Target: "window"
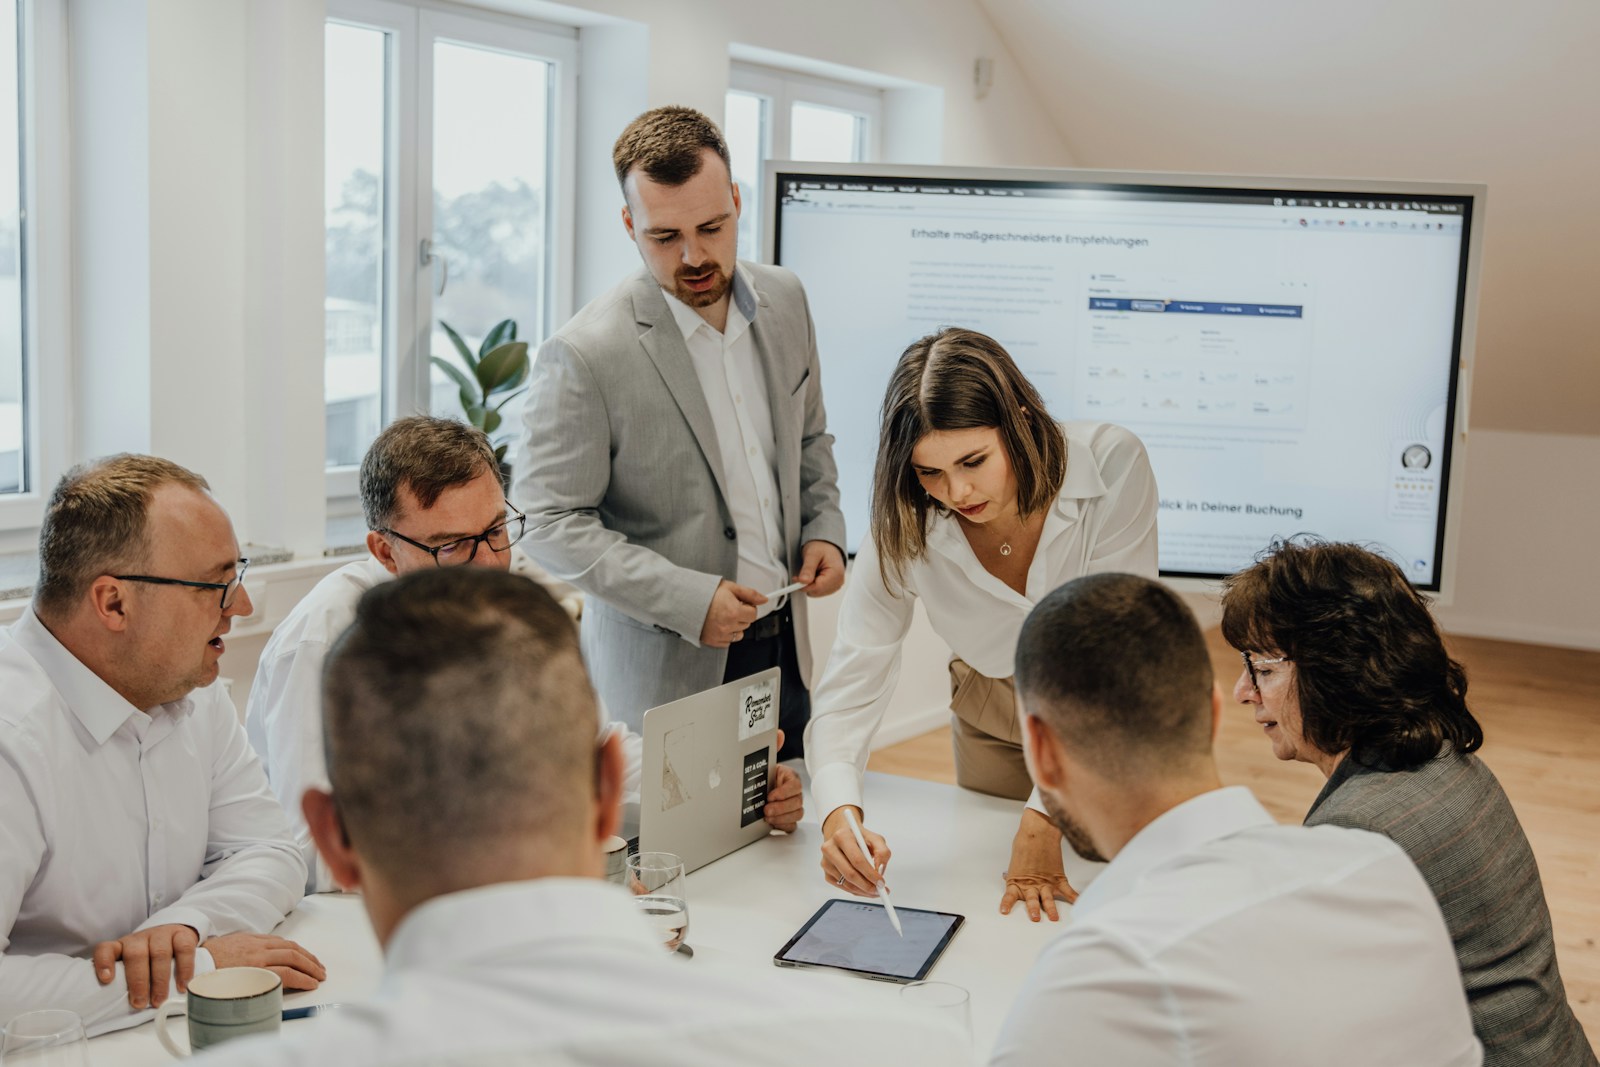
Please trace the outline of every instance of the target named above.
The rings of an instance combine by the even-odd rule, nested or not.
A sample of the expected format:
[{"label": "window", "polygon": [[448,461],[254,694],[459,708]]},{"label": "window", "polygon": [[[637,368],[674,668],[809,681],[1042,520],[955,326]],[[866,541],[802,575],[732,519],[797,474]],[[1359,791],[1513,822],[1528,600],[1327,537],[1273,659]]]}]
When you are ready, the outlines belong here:
[{"label": "window", "polygon": [[71,414],[69,359],[71,326],[67,303],[69,288],[67,202],[69,183],[66,154],[67,103],[65,18],[60,0],[0,0],[0,530],[34,528],[42,516],[42,493],[50,487],[64,462]]},{"label": "window", "polygon": [[734,178],[740,189],[742,204],[739,241],[742,254],[750,259],[760,256],[761,166],[769,158],[825,162],[868,162],[877,160],[882,111],[882,90],[745,64],[734,64],[725,106],[724,133],[728,143]]},{"label": "window", "polygon": [[[355,466],[382,425],[400,415],[424,411],[462,417],[460,390],[450,376],[429,362],[436,355],[464,369],[441,323],[448,323],[474,349],[498,321],[514,319],[520,340],[537,341],[570,311],[571,211],[561,207],[571,197],[576,35],[507,16],[456,13],[373,0],[332,0],[327,31],[326,129],[327,257],[325,390],[330,497],[355,494]],[[501,425],[488,427],[496,441],[514,439],[521,396],[500,409]]]},{"label": "window", "polygon": [[25,93],[21,81],[19,38],[19,3],[15,0],[0,1],[0,495],[27,492],[27,406],[25,398],[25,339],[27,335],[25,288],[29,282],[23,256],[22,140]]},{"label": "window", "polygon": [[393,35],[381,29],[330,22],[325,33],[325,354],[324,377],[327,467],[355,466],[382,424],[388,386],[392,292],[388,251],[393,240],[389,209],[392,175],[389,165],[390,76]]},{"label": "window", "polygon": [[[553,330],[547,296],[550,269],[549,156],[555,62],[529,54],[441,39],[433,44],[433,83],[432,252],[442,259],[433,310],[430,353],[458,361],[453,345],[439,324],[448,323],[474,349],[497,323],[509,317],[518,323],[518,339],[535,342]],[[456,416],[461,410],[458,386],[436,365],[431,372],[431,411]],[[510,436],[519,422],[522,397],[516,394],[499,410],[500,422],[490,419],[489,430],[496,437]]]}]

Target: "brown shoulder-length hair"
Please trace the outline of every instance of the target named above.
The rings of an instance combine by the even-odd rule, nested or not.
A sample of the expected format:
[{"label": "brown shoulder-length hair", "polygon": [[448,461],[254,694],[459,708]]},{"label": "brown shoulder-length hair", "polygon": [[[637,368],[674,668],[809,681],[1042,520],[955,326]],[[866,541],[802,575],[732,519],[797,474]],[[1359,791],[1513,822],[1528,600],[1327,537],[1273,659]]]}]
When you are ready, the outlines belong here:
[{"label": "brown shoulder-length hair", "polygon": [[1433,760],[1447,741],[1458,753],[1475,752],[1483,742],[1483,730],[1466,705],[1467,678],[1463,667],[1449,655],[1425,600],[1392,561],[1355,544],[1328,542],[1302,535],[1273,543],[1255,564],[1224,581],[1222,633],[1235,650],[1281,652],[1295,667],[1292,676],[1306,740],[1326,754],[1348,753],[1361,764],[1408,771]]},{"label": "brown shoulder-length hair", "polygon": [[924,556],[929,513],[946,511],[923,490],[912,466],[912,451],[929,432],[996,428],[1017,482],[1019,513],[1026,517],[1046,508],[1059,492],[1067,470],[1067,444],[1062,430],[1048,414],[1041,396],[998,342],[976,331],[951,327],[919,339],[905,349],[894,370],[883,403],[872,497],[871,534],[878,552],[881,578],[890,592],[903,583],[905,565]]}]

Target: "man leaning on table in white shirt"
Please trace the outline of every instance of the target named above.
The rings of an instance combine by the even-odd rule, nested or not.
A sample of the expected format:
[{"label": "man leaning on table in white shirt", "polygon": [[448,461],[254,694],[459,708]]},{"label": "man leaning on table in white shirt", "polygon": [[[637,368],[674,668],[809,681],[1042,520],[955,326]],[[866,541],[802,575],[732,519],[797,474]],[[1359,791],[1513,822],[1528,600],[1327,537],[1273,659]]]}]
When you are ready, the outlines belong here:
[{"label": "man leaning on table in white shirt", "polygon": [[[331,871],[317,855],[299,805],[305,788],[327,788],[320,698],[322,668],[328,649],[353,619],[362,593],[393,576],[436,567],[469,565],[503,570],[513,567],[514,544],[521,539],[526,519],[505,500],[493,446],[483,432],[458,420],[418,415],[395,420],[378,435],[364,457],[360,471],[360,493],[369,531],[365,540],[371,557],[348,564],[322,579],[277,626],[262,653],[246,707],[246,732],[266,771],[272,789],[287,814],[308,869],[307,893],[336,890]],[[800,781],[793,769],[779,767],[763,815],[778,830],[793,831],[803,813]],[[601,727],[618,732],[627,758],[626,799],[636,801],[643,740],[620,723]],[[532,571],[532,564],[520,555],[518,561]]]},{"label": "man leaning on table in white shirt", "polygon": [[759,961],[737,977],[669,953],[626,889],[602,881],[602,844],[615,828],[623,769],[619,740],[595,740],[596,697],[581,662],[576,627],[546,591],[525,578],[487,568],[450,568],[408,574],[364,594],[352,625],[327,657],[323,704],[331,791],[308,790],[303,807],[318,847],[342,887],[359,889],[386,961],[376,998],[270,1036],[227,1043],[208,1052],[205,1064],[333,1065],[518,1062],[714,1067],[827,1063],[952,1065],[962,1062],[957,1035],[944,1025],[841,999],[817,981],[788,982]]},{"label": "man leaning on table in white shirt", "polygon": [[1448,934],[1434,897],[1407,856],[1386,837],[1354,829],[1277,825],[1245,787],[1221,788],[1211,751],[1222,705],[1200,629],[1178,596],[1150,579],[1118,574],[1080,578],[1049,595],[1028,617],[1018,644],[1016,675],[1029,767],[1052,819],[1079,853],[1111,862],[1078,899],[1066,931],[1042,950],[993,1049],[993,1065],[1073,1063],[1254,1067],[1363,1064],[1402,1067],[1476,1067],[1482,1060]]},{"label": "man leaning on table in white shirt", "polygon": [[155,457],[122,455],[80,466],[63,477],[49,501],[41,529],[39,582],[30,608],[0,640],[0,856],[0,1023],[30,1009],[57,1008],[75,1010],[92,1034],[138,1023],[194,974],[233,964],[272,967],[291,989],[315,988],[325,973],[315,957],[286,939],[267,935],[301,899],[306,870],[217,674],[231,620],[251,613],[240,551],[228,518],[197,474]]}]

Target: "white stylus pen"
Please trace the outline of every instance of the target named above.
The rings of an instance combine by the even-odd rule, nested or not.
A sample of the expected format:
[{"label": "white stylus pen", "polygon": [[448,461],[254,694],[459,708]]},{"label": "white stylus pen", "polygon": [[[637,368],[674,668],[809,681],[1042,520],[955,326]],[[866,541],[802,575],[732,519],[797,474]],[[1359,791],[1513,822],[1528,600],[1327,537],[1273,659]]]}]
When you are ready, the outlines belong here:
[{"label": "white stylus pen", "polygon": [[[871,861],[872,855],[864,838],[860,825],[855,816],[852,808],[846,807],[845,812],[848,824],[863,854]],[[880,877],[876,884],[888,916],[897,933],[903,937],[903,930],[884,883]]]},{"label": "white stylus pen", "polygon": [[808,583],[797,582],[766,594],[768,601],[773,600],[791,593],[797,592],[806,588]]}]

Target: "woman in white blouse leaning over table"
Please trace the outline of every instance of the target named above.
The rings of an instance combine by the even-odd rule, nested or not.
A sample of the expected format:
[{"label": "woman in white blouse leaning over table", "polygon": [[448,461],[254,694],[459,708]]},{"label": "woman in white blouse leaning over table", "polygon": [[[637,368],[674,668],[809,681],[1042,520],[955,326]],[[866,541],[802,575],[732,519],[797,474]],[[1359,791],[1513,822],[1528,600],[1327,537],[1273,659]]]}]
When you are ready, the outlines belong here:
[{"label": "woman in white blouse leaning over table", "polygon": [[[875,883],[891,855],[884,838],[866,829],[870,860],[856,844],[844,812],[853,807],[864,823],[862,783],[871,740],[892,697],[916,597],[921,599],[932,627],[951,647],[953,745],[958,785],[1020,800],[1031,794],[1010,678],[1018,633],[1031,608],[1056,587],[1084,574],[1116,571],[1156,577],[1158,495],[1144,447],[1132,432],[1106,423],[1052,421],[1038,393],[997,341],[971,330],[948,328],[911,344],[894,370],[884,402],[873,487],[870,538],[861,546],[845,596],[835,645],[816,691],[805,746],[815,802],[824,817],[821,867],[829,882],[858,896],[876,896]],[[1035,797],[1024,810],[1005,878],[1002,913],[1021,900],[1034,920],[1057,917],[1054,898],[1075,899],[1061,861],[1060,838]]]}]

